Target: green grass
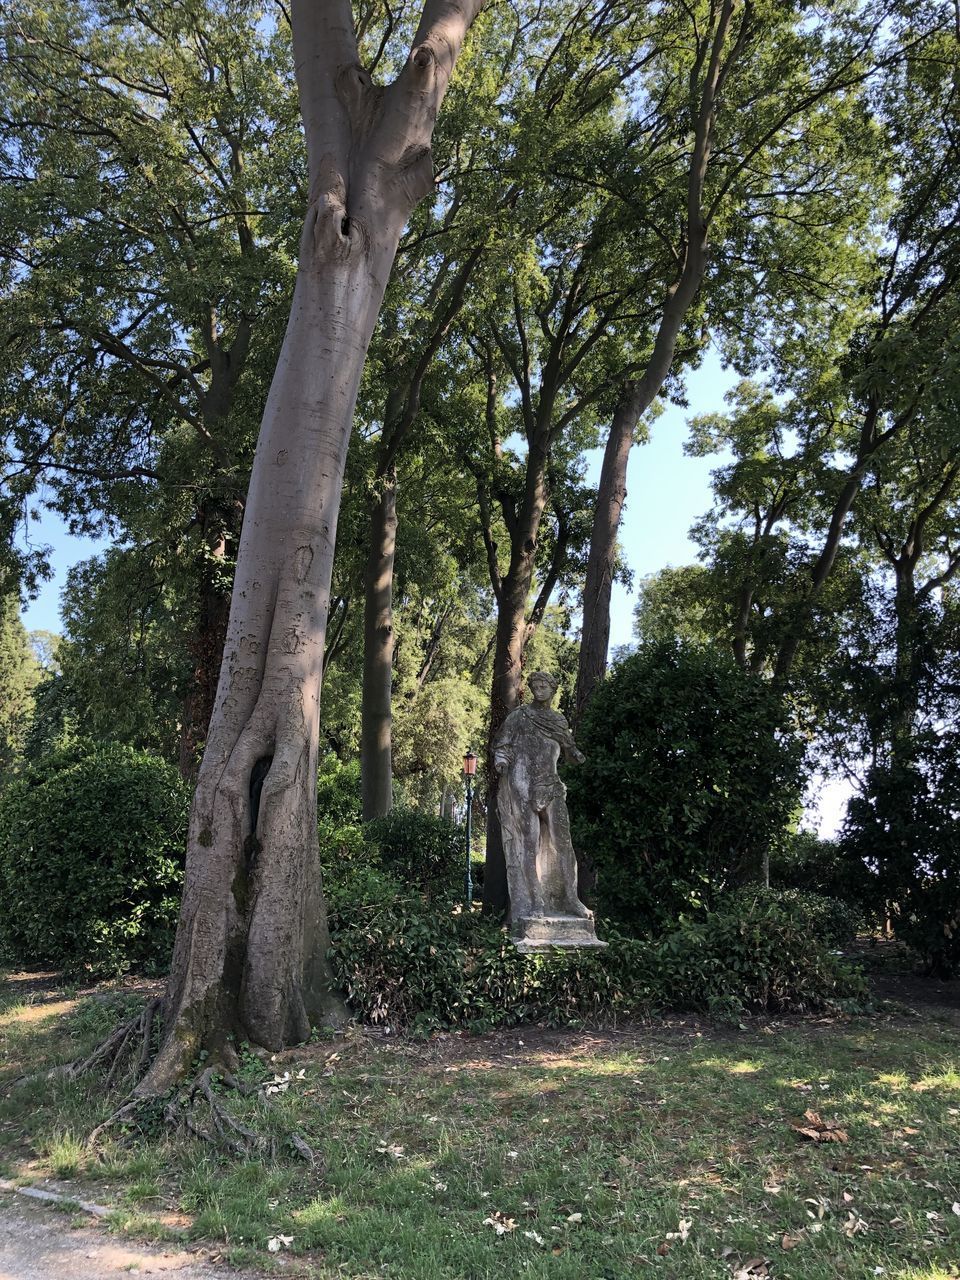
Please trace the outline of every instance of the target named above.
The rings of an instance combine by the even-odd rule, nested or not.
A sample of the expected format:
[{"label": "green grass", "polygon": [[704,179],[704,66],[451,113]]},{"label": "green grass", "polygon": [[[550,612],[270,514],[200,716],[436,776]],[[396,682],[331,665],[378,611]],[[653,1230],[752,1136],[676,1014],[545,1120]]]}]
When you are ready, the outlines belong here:
[{"label": "green grass", "polygon": [[[77,1195],[117,1205],[113,1228],[162,1237],[176,1232],[217,1241],[231,1261],[269,1263],[268,1240],[279,1242],[288,1274],[316,1277],[393,1277],[397,1280],[483,1280],[504,1275],[557,1280],[623,1280],[646,1272],[679,1280],[733,1277],[745,1262],[762,1257],[775,1280],[943,1279],[960,1275],[960,1185],[960,1027],[946,1020],[885,1017],[755,1026],[743,1033],[716,1033],[690,1022],[613,1035],[560,1034],[521,1029],[491,1037],[450,1037],[424,1044],[353,1034],[246,1070],[306,1072],[269,1106],[256,1098],[226,1097],[236,1114],[265,1134],[301,1133],[322,1158],[313,1169],[284,1155],[273,1162],[234,1159],[194,1141],[131,1133],[93,1158],[78,1156],[72,1170]],[[94,1081],[41,1081],[19,1087],[0,1100],[0,1132],[9,1167],[36,1177],[66,1171],[75,1141],[110,1109]],[[23,1022],[8,1013],[0,1025],[2,1078],[80,1053],[107,1019],[102,1000],[93,1014],[88,1003]],[[844,1126],[848,1142],[818,1145],[801,1139],[789,1126],[807,1107]]]}]

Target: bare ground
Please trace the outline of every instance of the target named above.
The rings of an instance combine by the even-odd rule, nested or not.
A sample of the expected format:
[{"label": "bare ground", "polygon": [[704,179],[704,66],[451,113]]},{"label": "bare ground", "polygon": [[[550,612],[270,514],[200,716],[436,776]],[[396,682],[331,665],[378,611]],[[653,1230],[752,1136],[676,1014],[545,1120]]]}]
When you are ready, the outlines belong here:
[{"label": "bare ground", "polygon": [[84,1225],[72,1225],[78,1221],[62,1211],[27,1201],[15,1192],[0,1193],[0,1280],[115,1280],[133,1275],[171,1276],[178,1280],[241,1280],[256,1280],[256,1272],[240,1273],[217,1259],[216,1251],[204,1248],[189,1252],[175,1247],[152,1246],[117,1238],[96,1226],[94,1217],[85,1218]]}]

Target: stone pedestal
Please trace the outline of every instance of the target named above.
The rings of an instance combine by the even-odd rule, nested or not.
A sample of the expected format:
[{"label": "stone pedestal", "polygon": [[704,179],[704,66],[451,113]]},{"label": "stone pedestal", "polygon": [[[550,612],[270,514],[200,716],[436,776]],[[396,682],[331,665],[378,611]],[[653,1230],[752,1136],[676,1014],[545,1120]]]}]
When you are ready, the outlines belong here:
[{"label": "stone pedestal", "polygon": [[511,938],[518,950],[522,952],[548,951],[554,948],[603,948],[609,945],[596,937],[593,917],[558,915],[539,915],[520,918],[512,922],[510,930]]}]

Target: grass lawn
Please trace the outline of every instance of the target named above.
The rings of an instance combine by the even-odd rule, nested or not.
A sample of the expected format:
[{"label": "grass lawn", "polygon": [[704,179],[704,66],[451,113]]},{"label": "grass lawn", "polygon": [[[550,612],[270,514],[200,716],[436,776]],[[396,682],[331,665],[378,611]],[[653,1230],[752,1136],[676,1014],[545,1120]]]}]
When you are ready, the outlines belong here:
[{"label": "grass lawn", "polygon": [[[111,1107],[93,1081],[9,1083],[21,1072],[75,1057],[111,1028],[138,997],[128,993],[90,997],[8,981],[0,989],[0,1131],[6,1176],[30,1182],[53,1177],[79,1199],[115,1204],[114,1229],[218,1242],[223,1257],[292,1276],[475,1280],[505,1276],[568,1280],[613,1280],[645,1274],[681,1278],[829,1280],[878,1276],[931,1280],[960,1277],[960,1019],[950,1014],[758,1023],[730,1032],[685,1019],[603,1033],[525,1028],[478,1038],[454,1036],[416,1043],[361,1031],[243,1066],[248,1081],[291,1075],[282,1093],[225,1099],[237,1115],[263,1133],[300,1132],[322,1158],[312,1167],[285,1154],[270,1162],[233,1159],[200,1142],[170,1137],[157,1120],[153,1132],[124,1134],[89,1156],[81,1138]],[[815,1144],[789,1127],[808,1108],[844,1129],[847,1141]]]}]

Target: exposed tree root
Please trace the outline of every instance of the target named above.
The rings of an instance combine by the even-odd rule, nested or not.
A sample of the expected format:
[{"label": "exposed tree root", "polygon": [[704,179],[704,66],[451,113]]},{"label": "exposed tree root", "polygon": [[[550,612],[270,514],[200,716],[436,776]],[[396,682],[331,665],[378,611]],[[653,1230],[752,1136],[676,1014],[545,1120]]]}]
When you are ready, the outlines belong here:
[{"label": "exposed tree root", "polygon": [[[159,1109],[163,1125],[223,1148],[240,1157],[275,1159],[285,1145],[299,1158],[314,1166],[318,1157],[302,1136],[293,1132],[282,1137],[258,1134],[230,1113],[219,1093],[224,1089],[248,1096],[259,1094],[262,1102],[271,1105],[262,1085],[239,1082],[231,1069],[236,1063],[236,1055],[226,1049],[223,1061],[207,1066],[187,1084],[170,1093],[129,1092],[122,1103],[88,1135],[86,1146],[94,1150],[104,1133],[122,1126],[142,1127],[148,1118],[155,1124]],[[122,1079],[130,1092],[145,1078],[156,1053],[152,1037],[162,1001],[155,997],[134,1017],[123,1023],[100,1042],[87,1057],[76,1059],[53,1069],[17,1078],[12,1088],[37,1079],[60,1079],[75,1080],[92,1073],[104,1072],[104,1088],[111,1091]]]},{"label": "exposed tree root", "polygon": [[158,997],[148,1002],[141,1012],[118,1027],[96,1046],[86,1058],[73,1060],[53,1068],[20,1076],[10,1084],[13,1089],[38,1079],[52,1080],[61,1079],[74,1080],[97,1070],[106,1069],[105,1085],[108,1089],[114,1086],[134,1049],[139,1045],[133,1080],[134,1085],[144,1075],[152,1056],[151,1040],[156,1013],[161,1003]]},{"label": "exposed tree root", "polygon": [[[243,1085],[227,1069],[210,1065],[175,1095],[164,1101],[162,1115],[164,1124],[175,1131],[184,1132],[199,1140],[224,1148],[237,1157],[275,1160],[285,1144],[300,1158],[310,1164],[317,1164],[316,1154],[299,1134],[289,1133],[282,1140],[275,1135],[258,1134],[233,1115],[223,1101],[217,1089],[225,1088],[247,1096],[261,1092],[260,1085]],[[89,1135],[86,1145],[93,1149],[106,1131],[126,1123],[136,1123],[159,1099],[137,1097],[127,1100]]]}]

